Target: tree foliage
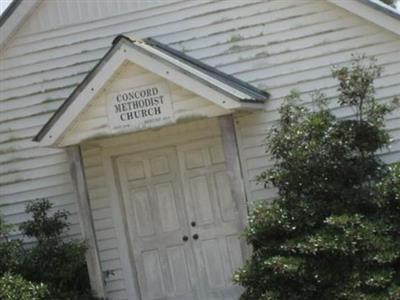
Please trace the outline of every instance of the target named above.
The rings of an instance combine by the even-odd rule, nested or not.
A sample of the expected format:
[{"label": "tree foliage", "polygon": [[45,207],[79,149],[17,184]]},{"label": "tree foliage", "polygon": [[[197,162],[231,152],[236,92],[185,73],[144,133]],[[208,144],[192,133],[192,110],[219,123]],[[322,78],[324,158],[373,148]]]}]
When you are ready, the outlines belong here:
[{"label": "tree foliage", "polygon": [[0,279],[0,299],[5,300],[41,300],[48,299],[49,294],[47,288],[43,283],[35,284],[26,280],[20,275],[12,275],[6,272]]},{"label": "tree foliage", "polygon": [[258,300],[367,299],[400,299],[400,165],[386,165],[375,153],[390,144],[390,138],[384,127],[384,117],[395,108],[395,103],[380,103],[375,99],[373,82],[381,73],[381,68],[364,56],[355,56],[351,65],[333,69],[333,76],[339,80],[339,106],[354,108],[354,118],[339,119],[327,108],[328,100],[324,95],[315,95],[313,107],[303,105],[298,93],[294,92],[288,96],[280,109],[281,118],[278,125],[270,131],[267,140],[267,151],[275,160],[274,166],[259,175],[257,179],[266,186],[272,186],[278,189],[278,196],[272,203],[260,202],[254,208],[249,218],[249,224],[244,235],[253,248],[253,254],[244,267],[235,273],[234,280],[246,288],[241,299]]}]

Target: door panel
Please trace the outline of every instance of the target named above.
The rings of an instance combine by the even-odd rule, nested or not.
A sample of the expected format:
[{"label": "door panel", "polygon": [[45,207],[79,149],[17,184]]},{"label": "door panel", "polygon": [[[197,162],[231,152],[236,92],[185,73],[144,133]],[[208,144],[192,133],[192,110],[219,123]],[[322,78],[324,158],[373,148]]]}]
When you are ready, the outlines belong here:
[{"label": "door panel", "polygon": [[167,248],[167,253],[169,265],[171,271],[173,287],[176,292],[181,293],[189,292],[191,288],[189,278],[190,278],[189,274],[189,270],[187,268],[187,263],[183,247],[179,246],[175,246]]},{"label": "door panel", "polygon": [[132,218],[135,222],[137,232],[139,237],[151,236],[155,234],[155,229],[153,225],[153,219],[150,206],[149,193],[146,188],[130,189],[130,200],[128,203],[128,209],[131,213],[129,214],[134,218]]},{"label": "door panel", "polygon": [[175,203],[175,194],[171,182],[164,183],[156,184],[154,188],[155,190],[158,207],[158,211],[160,212],[160,216],[162,232],[169,232],[179,230],[180,226],[178,218],[178,215]]},{"label": "door panel", "polygon": [[[239,205],[234,200],[232,196],[223,148],[221,140],[217,138],[178,146],[178,155],[180,163],[181,176],[185,194],[185,200],[188,211],[189,222],[197,225],[190,227],[193,240],[193,247],[199,275],[199,284],[202,290],[201,299],[210,299],[227,300],[238,299],[242,288],[232,285],[232,274],[243,262],[241,247],[239,236],[242,227],[238,209]],[[198,238],[194,239],[195,234]]]},{"label": "door panel", "polygon": [[149,152],[125,156],[118,158],[117,162],[121,183],[121,188],[126,209],[127,220],[141,295],[143,300],[161,299],[170,300],[186,299],[200,300],[193,285],[197,281],[191,241],[184,242],[181,237],[189,235],[188,222],[185,214],[185,210],[180,183],[176,153],[175,148],[169,148]]},{"label": "door panel", "polygon": [[145,287],[144,287],[147,292],[149,299],[158,299],[163,297],[166,293],[166,289],[164,280],[165,274],[163,274],[161,267],[160,254],[158,250],[151,250],[149,251],[143,251],[141,254],[141,258],[143,261],[143,266],[145,281]]},{"label": "door panel", "polygon": [[214,221],[213,212],[212,201],[210,197],[210,192],[209,194],[207,179],[205,175],[201,175],[189,179],[190,191],[191,197],[193,202],[195,219],[199,225],[204,225],[212,223]]},{"label": "door panel", "polygon": [[217,197],[221,211],[221,215],[222,221],[226,222],[233,221],[238,217],[238,208],[236,204],[232,201],[232,197],[230,187],[229,179],[226,171],[222,171],[214,173],[215,179],[215,183],[217,187]]}]

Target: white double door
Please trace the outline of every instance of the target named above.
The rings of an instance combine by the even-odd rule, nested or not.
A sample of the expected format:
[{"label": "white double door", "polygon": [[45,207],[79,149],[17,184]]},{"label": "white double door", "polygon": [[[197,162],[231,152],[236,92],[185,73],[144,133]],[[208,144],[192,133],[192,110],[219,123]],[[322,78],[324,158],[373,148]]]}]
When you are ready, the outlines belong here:
[{"label": "white double door", "polygon": [[233,201],[225,157],[220,138],[215,138],[187,144],[119,157],[117,162],[134,260],[136,274],[142,300],[158,299],[173,300],[227,300],[238,299],[241,293],[241,288],[232,284],[232,273],[243,264],[243,251],[239,238],[242,227],[240,212],[241,204]]}]

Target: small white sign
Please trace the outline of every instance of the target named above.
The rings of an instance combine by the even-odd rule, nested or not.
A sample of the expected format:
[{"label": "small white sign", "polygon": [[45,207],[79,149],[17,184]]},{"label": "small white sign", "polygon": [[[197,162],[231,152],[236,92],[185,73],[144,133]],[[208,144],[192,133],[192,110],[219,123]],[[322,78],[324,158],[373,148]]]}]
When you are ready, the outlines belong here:
[{"label": "small white sign", "polygon": [[144,86],[111,94],[107,102],[107,110],[110,126],[113,132],[119,130],[132,128],[133,129],[141,129],[159,126],[174,121],[173,111],[171,101],[169,89],[165,83],[157,83],[153,85]]}]

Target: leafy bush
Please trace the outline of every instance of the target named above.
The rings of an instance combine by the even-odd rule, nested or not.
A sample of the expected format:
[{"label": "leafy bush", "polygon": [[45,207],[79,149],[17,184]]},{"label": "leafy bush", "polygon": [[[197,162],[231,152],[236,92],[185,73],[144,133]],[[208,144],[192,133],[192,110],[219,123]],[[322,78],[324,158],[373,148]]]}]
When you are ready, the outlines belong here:
[{"label": "leafy bush", "polygon": [[63,234],[68,230],[70,225],[67,221],[69,213],[66,211],[57,211],[50,215],[52,205],[47,199],[39,199],[29,203],[26,207],[26,213],[31,215],[32,219],[22,223],[20,227],[21,232],[26,236],[33,239],[35,242],[34,246],[24,249],[21,240],[9,240],[8,235],[10,228],[0,220],[0,232],[1,236],[0,245],[0,276],[6,272],[11,272],[19,275],[18,279],[25,279],[35,283],[45,283],[49,292],[49,299],[55,300],[90,299],[95,299],[91,295],[89,280],[85,259],[85,254],[87,247],[84,242],[74,241],[67,240]]},{"label": "leafy bush", "polygon": [[37,243],[33,248],[26,250],[24,266],[22,273],[24,277],[35,282],[43,282],[47,284],[52,297],[52,299],[82,299],[90,294],[89,283],[85,260],[85,253],[87,249],[85,242],[72,241],[68,241],[61,236],[69,227],[67,220],[69,214],[65,211],[57,211],[53,214],[49,216],[49,211],[53,206],[47,199],[42,199],[29,203],[26,208],[26,213],[32,214],[32,220],[26,221],[20,226],[20,230],[28,237],[36,239]]},{"label": "leafy bush", "polygon": [[44,284],[35,284],[26,280],[20,275],[12,275],[9,273],[5,273],[0,279],[0,299],[5,300],[43,300],[48,299],[49,294],[47,288]]},{"label": "leafy bush", "polygon": [[23,252],[22,244],[20,240],[10,240],[10,232],[12,228],[10,225],[6,224],[0,214],[0,276],[7,272],[16,272],[20,270],[22,264]]},{"label": "leafy bush", "polygon": [[250,259],[243,268],[235,273],[234,280],[246,288],[241,299],[257,300],[362,299],[400,300],[400,165],[386,165],[374,152],[390,144],[389,136],[384,127],[384,116],[394,109],[394,105],[378,103],[374,98],[373,80],[380,76],[381,70],[373,60],[368,61],[364,56],[355,57],[350,67],[335,68],[332,75],[339,80],[339,105],[354,108],[355,118],[343,120],[339,119],[327,108],[327,99],[322,95],[315,95],[314,108],[304,107],[298,93],[290,94],[280,109],[281,117],[278,126],[272,129],[267,138],[267,149],[276,162],[274,166],[258,176],[258,181],[267,186],[272,185],[278,189],[278,196],[272,204],[261,202],[256,205],[249,219],[249,225],[245,234],[254,251]]}]

